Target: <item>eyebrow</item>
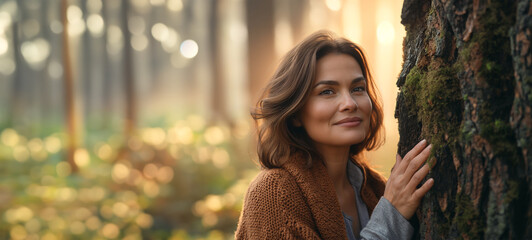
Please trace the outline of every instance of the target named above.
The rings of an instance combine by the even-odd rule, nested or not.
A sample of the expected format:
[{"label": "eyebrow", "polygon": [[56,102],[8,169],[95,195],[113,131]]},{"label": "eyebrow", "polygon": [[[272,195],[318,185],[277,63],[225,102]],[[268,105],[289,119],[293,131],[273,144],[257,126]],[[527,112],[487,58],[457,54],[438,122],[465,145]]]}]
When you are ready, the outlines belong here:
[{"label": "eyebrow", "polygon": [[[319,81],[314,87],[316,87],[320,85],[338,85],[340,84],[336,81],[332,80],[321,80],[323,81]],[[363,77],[359,77],[352,80],[351,84],[354,84],[359,82],[367,80]]]}]

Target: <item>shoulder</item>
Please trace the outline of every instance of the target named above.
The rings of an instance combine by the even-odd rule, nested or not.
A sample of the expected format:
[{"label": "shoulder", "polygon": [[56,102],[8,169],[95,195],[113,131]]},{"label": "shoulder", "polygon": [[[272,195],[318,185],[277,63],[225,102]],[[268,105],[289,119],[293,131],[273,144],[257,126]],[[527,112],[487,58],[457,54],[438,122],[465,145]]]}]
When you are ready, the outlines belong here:
[{"label": "shoulder", "polygon": [[[292,195],[297,193],[298,186],[295,178],[286,170],[282,168],[277,168],[273,169],[268,169],[262,170],[259,173],[251,183],[249,187],[247,192],[246,201],[254,200],[261,201],[265,201],[268,199],[275,199],[279,200],[282,198],[286,198],[287,193],[288,194]],[[265,202],[264,204],[269,204]]]},{"label": "shoulder", "polygon": [[308,206],[295,178],[286,170],[282,168],[262,170],[252,182],[249,187],[244,200],[244,203],[236,233],[236,239],[242,239],[269,238],[274,239],[288,233],[297,235],[301,232],[313,232],[313,223],[311,211]]}]

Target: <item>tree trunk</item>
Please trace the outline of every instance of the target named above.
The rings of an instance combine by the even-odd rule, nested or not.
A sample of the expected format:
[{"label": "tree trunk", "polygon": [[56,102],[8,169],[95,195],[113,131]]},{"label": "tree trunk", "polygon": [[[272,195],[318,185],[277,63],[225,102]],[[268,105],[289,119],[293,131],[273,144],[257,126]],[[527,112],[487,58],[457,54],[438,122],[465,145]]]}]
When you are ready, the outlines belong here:
[{"label": "tree trunk", "polygon": [[74,160],[75,151],[78,146],[79,137],[77,133],[77,121],[75,112],[74,81],[71,63],[68,27],[67,12],[68,5],[67,0],[61,0],[61,17],[63,25],[63,31],[62,35],[63,45],[63,50],[64,82],[65,100],[66,112],[65,110],[66,119],[68,142],[66,148],[66,156],[67,160],[70,165],[73,172],[77,172],[78,168]]},{"label": "tree trunk", "polygon": [[532,233],[532,164],[532,130],[532,78],[531,71],[532,59],[530,47],[532,20],[532,5],[529,0],[504,1],[500,0],[434,0],[430,1],[414,0],[405,0],[402,12],[402,24],[406,27],[407,35],[404,41],[404,63],[397,84],[400,89],[396,109],[400,132],[399,153],[403,156],[421,139],[426,138],[433,146],[433,156],[438,160],[428,177],[434,177],[435,184],[432,190],[426,195],[418,212],[419,225],[416,238],[429,239],[532,239]]},{"label": "tree trunk", "polygon": [[127,142],[133,134],[135,129],[136,123],[137,114],[136,112],[137,108],[136,101],[136,94],[135,83],[133,73],[133,57],[130,43],[131,41],[131,34],[128,29],[129,9],[129,1],[123,0],[122,3],[122,17],[121,21],[122,25],[122,29],[124,34],[124,44],[123,73],[126,99],[125,103],[126,109],[125,115],[124,134]]}]

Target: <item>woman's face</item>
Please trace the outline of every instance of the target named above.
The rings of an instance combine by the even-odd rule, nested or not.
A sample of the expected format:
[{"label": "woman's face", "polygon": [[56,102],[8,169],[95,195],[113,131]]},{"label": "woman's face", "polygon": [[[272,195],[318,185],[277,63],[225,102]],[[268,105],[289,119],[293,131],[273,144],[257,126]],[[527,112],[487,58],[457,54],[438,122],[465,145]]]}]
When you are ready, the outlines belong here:
[{"label": "woman's face", "polygon": [[365,139],[369,130],[370,118],[372,111],[372,104],[366,89],[366,82],[359,64],[352,56],[345,54],[332,53],[323,57],[317,61],[316,77],[313,83],[313,88],[310,96],[295,121],[295,126],[302,126],[318,148],[323,147],[346,147],[360,143]]}]

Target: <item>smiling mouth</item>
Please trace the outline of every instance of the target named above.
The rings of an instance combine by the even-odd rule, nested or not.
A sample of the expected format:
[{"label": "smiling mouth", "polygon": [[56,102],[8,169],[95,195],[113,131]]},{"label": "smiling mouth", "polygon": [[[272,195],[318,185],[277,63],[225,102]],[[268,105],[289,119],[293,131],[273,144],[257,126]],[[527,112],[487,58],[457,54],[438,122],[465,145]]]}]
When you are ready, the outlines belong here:
[{"label": "smiling mouth", "polygon": [[339,121],[334,124],[334,125],[345,126],[358,126],[362,121],[362,119],[357,117],[354,117],[350,118],[346,118]]}]

